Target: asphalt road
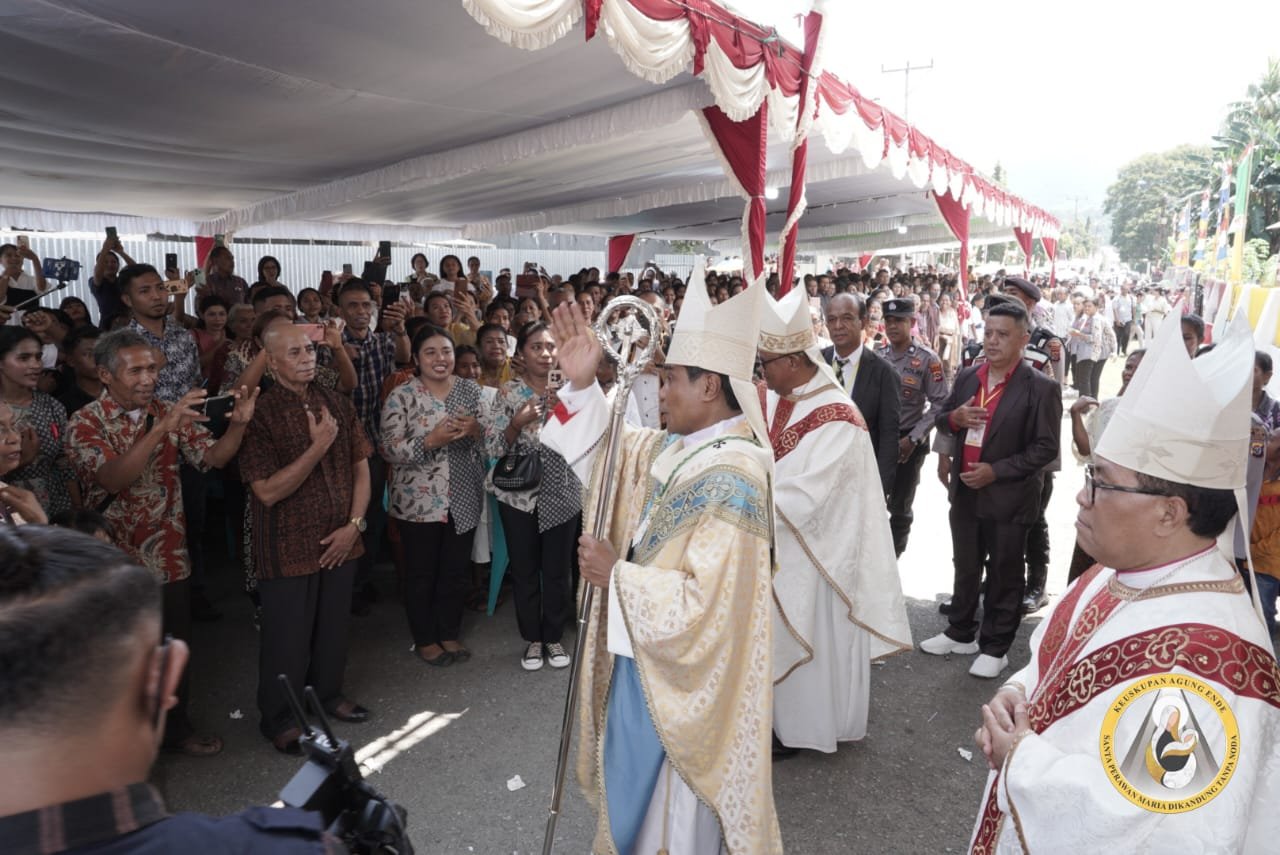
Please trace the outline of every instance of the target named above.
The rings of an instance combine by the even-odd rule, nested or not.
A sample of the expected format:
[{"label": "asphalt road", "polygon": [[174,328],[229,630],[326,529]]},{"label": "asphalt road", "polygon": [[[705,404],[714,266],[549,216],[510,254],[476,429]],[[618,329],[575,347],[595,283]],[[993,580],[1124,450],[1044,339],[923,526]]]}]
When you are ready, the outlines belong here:
[{"label": "asphalt road", "polygon": [[[354,742],[372,783],[407,808],[414,843],[418,853],[539,853],[547,814],[567,680],[567,671],[523,672],[518,661],[522,648],[509,602],[491,618],[468,612],[462,637],[475,654],[470,662],[446,668],[428,668],[411,657],[408,630],[389,566],[376,579],[385,596],[369,617],[355,618],[345,693],[375,711],[371,722],[336,727],[340,735]],[[980,753],[968,760],[980,707],[1000,683],[968,676],[969,657],[933,657],[914,651],[892,658],[874,669],[868,739],[827,755],[807,751],[774,764],[775,797],[785,846],[789,853],[940,853],[965,851],[987,772]],[[222,622],[196,625],[193,647],[193,715],[199,729],[222,735],[227,749],[215,758],[162,757],[153,776],[172,809],[220,814],[271,801],[301,763],[275,752],[257,733],[255,699],[258,636],[232,570],[223,567],[211,580],[217,604],[227,613]],[[935,605],[950,594],[952,567],[945,492],[934,476],[931,457],[916,500],[916,525],[899,567],[916,642],[946,626]],[[1082,476],[1069,450],[1069,421],[1063,416],[1064,456],[1049,514],[1053,555],[1049,589],[1055,596],[1063,590],[1074,534],[1075,498]],[[594,821],[571,777],[558,832],[558,853],[588,853]],[[1025,621],[1009,657],[1014,670],[1027,662],[1027,639],[1043,612]],[[1111,362],[1102,383],[1107,394],[1118,386],[1119,364]],[[525,786],[512,790],[507,783],[517,775]]]}]

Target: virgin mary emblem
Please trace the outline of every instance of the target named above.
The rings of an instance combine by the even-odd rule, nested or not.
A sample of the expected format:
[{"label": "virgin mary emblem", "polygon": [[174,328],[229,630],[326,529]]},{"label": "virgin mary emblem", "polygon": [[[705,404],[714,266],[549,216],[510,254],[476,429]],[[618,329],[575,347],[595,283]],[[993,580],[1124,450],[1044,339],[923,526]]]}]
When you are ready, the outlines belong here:
[{"label": "virgin mary emblem", "polygon": [[1223,790],[1234,772],[1239,758],[1239,733],[1234,715],[1221,695],[1208,683],[1185,674],[1165,673],[1142,678],[1124,689],[1104,717],[1100,741],[1100,752],[1104,769],[1115,788],[1129,801],[1153,812],[1174,813],[1189,811],[1208,803]]}]

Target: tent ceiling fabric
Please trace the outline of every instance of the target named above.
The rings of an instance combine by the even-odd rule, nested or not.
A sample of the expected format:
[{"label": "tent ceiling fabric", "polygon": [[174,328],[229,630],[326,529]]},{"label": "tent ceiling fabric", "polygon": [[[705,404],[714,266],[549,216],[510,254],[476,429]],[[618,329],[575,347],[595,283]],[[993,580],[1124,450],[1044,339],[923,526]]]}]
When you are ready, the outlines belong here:
[{"label": "tent ceiling fabric", "polygon": [[536,126],[652,94],[657,88],[625,71],[605,43],[569,39],[537,53],[506,48],[483,31],[457,2],[394,0],[362,5],[318,0],[222,0],[212,14],[210,7],[162,0],[87,0],[61,3],[9,0],[0,16],[0,85],[6,96],[0,116],[0,169],[6,205],[67,211],[92,210],[197,221],[411,157],[509,137]]},{"label": "tent ceiling fabric", "polygon": [[[458,0],[383,0],[375,4],[346,4],[323,0],[223,0],[216,9],[163,0],[11,0],[0,11],[0,176],[6,215],[33,208],[29,219],[48,228],[82,227],[97,212],[134,216],[139,229],[210,234],[217,231],[343,239],[447,240],[543,231],[590,235],[645,233],[662,238],[721,239],[738,235],[742,206],[692,112],[714,102],[705,82],[684,72],[659,85],[634,76],[603,37],[584,42],[581,28],[525,51],[497,42]],[[893,143],[871,169],[856,144],[840,155],[815,145],[809,154],[809,210],[800,224],[800,242],[940,222],[928,188],[946,180]],[[768,184],[783,191],[768,203],[771,238],[783,225],[790,172],[789,144],[780,136],[770,145]],[[551,22],[562,35],[574,21]]]}]

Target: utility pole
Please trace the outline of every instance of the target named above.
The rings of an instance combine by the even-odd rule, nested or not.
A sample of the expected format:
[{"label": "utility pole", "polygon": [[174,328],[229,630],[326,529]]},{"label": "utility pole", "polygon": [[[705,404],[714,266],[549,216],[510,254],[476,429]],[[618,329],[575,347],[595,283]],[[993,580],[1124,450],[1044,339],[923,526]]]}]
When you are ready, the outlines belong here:
[{"label": "utility pole", "polygon": [[931,59],[928,65],[912,66],[910,60],[906,61],[903,67],[888,69],[882,64],[882,74],[893,73],[904,73],[904,93],[903,120],[909,120],[909,79],[911,71],[928,70],[933,68],[933,60]]},{"label": "utility pole", "polygon": [[1078,222],[1079,218],[1078,210],[1079,210],[1079,201],[1088,201],[1088,197],[1080,196],[1068,196],[1067,199],[1074,202],[1074,221]]}]

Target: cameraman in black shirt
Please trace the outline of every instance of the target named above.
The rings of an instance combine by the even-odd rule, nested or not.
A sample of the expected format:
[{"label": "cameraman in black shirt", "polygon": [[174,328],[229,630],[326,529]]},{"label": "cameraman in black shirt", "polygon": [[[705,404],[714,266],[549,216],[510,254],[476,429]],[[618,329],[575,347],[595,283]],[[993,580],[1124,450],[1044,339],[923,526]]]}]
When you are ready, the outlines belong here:
[{"label": "cameraman in black shirt", "polygon": [[43,855],[47,853],[222,852],[305,853],[346,852],[336,839],[325,833],[320,815],[299,810],[256,807],[223,819],[188,813],[169,815],[147,778],[162,738],[166,711],[177,702],[176,689],[189,655],[185,642],[161,637],[161,594],[150,572],[131,563],[121,551],[86,534],[42,526],[0,527],[0,771],[0,850],[8,855]]}]

